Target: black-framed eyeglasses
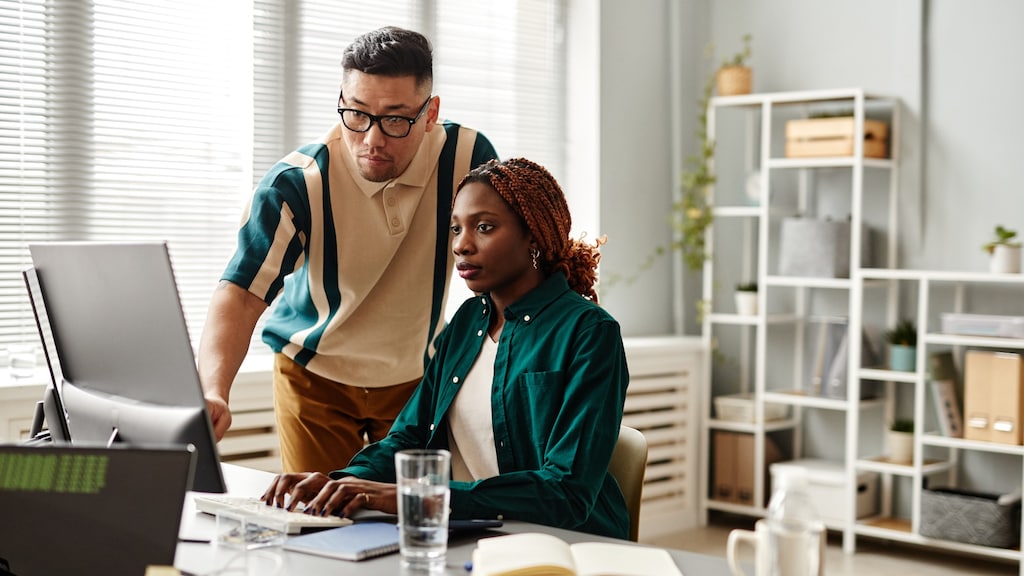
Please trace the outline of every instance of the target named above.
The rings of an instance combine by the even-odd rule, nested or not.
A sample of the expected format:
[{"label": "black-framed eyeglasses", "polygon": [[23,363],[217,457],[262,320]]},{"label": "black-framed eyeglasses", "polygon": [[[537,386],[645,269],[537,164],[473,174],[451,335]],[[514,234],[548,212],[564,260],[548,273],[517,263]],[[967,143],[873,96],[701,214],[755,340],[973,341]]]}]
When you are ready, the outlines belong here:
[{"label": "black-framed eyeglasses", "polygon": [[[424,115],[433,96],[431,94],[422,105],[417,115],[413,118],[397,115],[385,115],[379,116],[351,108],[338,107],[338,112],[345,127],[353,132],[362,133],[369,131],[373,124],[377,123],[383,133],[387,136],[394,138],[403,138],[409,135],[414,124]],[[338,99],[342,99],[341,94]]]}]

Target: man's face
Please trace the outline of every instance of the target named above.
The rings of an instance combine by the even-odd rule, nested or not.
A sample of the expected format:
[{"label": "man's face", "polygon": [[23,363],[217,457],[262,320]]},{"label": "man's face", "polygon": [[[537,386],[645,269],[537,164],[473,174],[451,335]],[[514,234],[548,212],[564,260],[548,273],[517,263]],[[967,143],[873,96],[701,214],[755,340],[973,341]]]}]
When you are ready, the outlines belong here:
[{"label": "man's face", "polygon": [[[383,182],[396,178],[406,170],[419,149],[426,132],[433,130],[438,117],[439,98],[431,98],[424,113],[411,127],[409,134],[403,138],[397,138],[386,135],[378,122],[373,122],[367,132],[358,132],[342,127],[342,133],[349,151],[363,178],[375,182]],[[344,76],[342,86],[342,97],[338,107],[353,109],[376,116],[403,116],[411,119],[417,117],[429,95],[429,85],[417,86],[415,76],[392,77],[368,74],[357,71],[347,71]]]}]

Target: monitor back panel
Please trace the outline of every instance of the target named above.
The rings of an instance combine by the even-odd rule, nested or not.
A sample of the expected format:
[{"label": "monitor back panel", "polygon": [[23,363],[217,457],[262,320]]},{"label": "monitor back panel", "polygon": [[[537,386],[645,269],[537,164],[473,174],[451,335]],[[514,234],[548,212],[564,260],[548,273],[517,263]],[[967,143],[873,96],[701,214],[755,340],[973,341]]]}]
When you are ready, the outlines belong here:
[{"label": "monitor back panel", "polygon": [[196,406],[204,402],[188,333],[166,245],[162,243],[84,243],[39,243],[29,247],[43,295],[65,379],[78,386],[158,404]]}]

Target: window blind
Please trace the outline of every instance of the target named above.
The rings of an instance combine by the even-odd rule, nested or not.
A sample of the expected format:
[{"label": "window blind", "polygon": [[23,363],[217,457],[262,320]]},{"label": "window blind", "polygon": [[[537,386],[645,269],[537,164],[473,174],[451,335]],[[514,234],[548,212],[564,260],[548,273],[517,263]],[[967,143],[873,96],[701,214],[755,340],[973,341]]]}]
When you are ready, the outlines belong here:
[{"label": "window blind", "polygon": [[564,75],[561,44],[563,0],[525,0],[497,3],[448,0],[371,3],[336,0],[255,0],[158,2],[153,0],[14,0],[0,3],[0,346],[38,340],[20,272],[30,265],[28,243],[53,240],[168,241],[192,340],[198,342],[211,292],[232,252],[240,216],[254,184],[283,154],[322,135],[335,121],[342,49],[358,34],[387,24],[413,28],[429,36],[435,49],[435,92],[442,96],[442,115],[486,132],[502,156],[525,155],[544,163],[558,176],[563,164]]}]

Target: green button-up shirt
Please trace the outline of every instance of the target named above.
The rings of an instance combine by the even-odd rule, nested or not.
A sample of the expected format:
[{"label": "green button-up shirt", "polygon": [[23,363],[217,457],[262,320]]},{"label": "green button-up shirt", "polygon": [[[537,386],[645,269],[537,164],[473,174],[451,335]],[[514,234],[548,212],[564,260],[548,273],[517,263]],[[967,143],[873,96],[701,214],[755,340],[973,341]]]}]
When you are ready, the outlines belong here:
[{"label": "green button-up shirt", "polygon": [[[622,492],[607,470],[618,434],[628,380],[628,371],[618,323],[603,309],[572,291],[561,273],[557,273],[506,309],[494,367],[491,403],[499,476],[469,482],[451,481],[451,518],[457,519],[502,517],[627,539],[629,520]],[[448,412],[485,339],[493,305],[487,294],[466,301],[437,340],[437,350],[420,385],[394,423],[388,436],[358,453],[347,467],[332,473],[333,478],[350,475],[383,482],[395,482],[394,453],[407,448],[448,448]]]}]

